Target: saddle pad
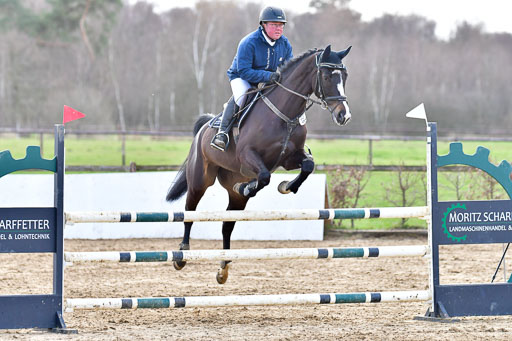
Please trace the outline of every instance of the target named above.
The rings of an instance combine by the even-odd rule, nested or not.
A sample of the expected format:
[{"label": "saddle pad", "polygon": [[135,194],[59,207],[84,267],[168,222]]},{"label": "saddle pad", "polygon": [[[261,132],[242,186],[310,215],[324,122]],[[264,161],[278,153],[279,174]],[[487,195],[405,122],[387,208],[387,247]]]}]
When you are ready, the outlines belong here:
[{"label": "saddle pad", "polygon": [[220,128],[222,117],[222,112],[221,112],[211,119],[208,124],[209,127],[217,129]]}]

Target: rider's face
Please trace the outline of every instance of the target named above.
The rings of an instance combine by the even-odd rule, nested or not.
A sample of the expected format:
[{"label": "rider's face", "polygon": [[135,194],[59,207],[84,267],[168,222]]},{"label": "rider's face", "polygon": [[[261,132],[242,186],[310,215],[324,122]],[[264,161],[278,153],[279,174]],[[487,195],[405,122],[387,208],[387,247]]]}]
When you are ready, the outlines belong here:
[{"label": "rider's face", "polygon": [[264,22],[263,25],[267,34],[269,38],[276,40],[280,38],[282,36],[284,28],[284,23],[280,22]]}]

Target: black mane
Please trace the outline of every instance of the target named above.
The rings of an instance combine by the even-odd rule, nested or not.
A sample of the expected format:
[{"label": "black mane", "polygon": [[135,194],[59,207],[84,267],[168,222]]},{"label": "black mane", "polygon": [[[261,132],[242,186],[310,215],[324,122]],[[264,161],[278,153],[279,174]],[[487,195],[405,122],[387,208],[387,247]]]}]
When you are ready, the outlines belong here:
[{"label": "black mane", "polygon": [[314,48],[316,49],[311,49],[296,57],[286,62],[281,66],[279,67],[279,71],[282,75],[289,70],[292,69],[299,64],[304,59],[308,57],[317,52],[321,51],[323,51],[318,49]]}]

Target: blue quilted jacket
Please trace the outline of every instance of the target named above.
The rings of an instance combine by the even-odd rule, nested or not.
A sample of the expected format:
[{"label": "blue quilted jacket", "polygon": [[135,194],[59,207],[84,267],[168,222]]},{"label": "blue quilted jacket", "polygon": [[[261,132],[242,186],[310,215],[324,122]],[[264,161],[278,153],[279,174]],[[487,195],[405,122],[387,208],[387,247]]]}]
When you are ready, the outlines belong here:
[{"label": "blue quilted jacket", "polygon": [[291,45],[286,37],[282,35],[275,43],[272,47],[266,40],[263,34],[261,25],[258,29],[244,37],[240,42],[238,48],[237,53],[234,58],[231,67],[228,69],[227,74],[230,81],[236,78],[241,78],[247,81],[254,86],[261,82],[268,82],[271,73],[276,71],[281,64],[293,57]]}]

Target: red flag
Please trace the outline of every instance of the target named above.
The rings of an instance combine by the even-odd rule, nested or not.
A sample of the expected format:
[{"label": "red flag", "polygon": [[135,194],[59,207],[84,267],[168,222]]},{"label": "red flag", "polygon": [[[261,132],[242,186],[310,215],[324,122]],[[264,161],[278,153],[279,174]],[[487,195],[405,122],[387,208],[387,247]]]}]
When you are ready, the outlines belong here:
[{"label": "red flag", "polygon": [[82,113],[68,106],[64,105],[63,120],[63,124],[75,120],[85,117],[86,116]]}]

